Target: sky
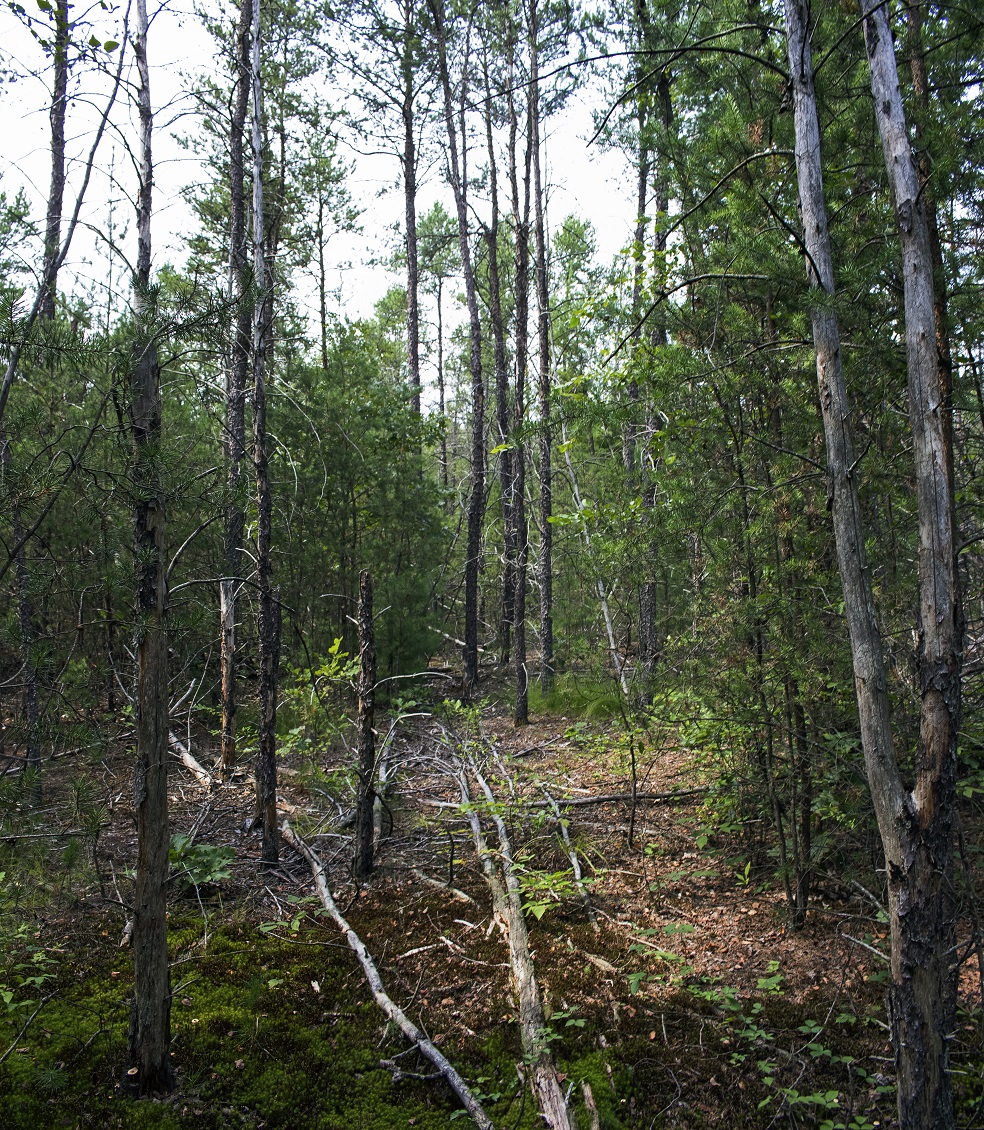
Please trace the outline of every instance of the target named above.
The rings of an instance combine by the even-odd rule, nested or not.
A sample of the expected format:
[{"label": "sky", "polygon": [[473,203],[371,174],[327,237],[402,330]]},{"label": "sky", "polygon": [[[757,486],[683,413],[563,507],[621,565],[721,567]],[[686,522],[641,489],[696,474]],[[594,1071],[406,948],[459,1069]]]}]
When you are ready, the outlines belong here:
[{"label": "sky", "polygon": [[[177,0],[152,10],[149,49],[155,122],[154,264],[182,266],[187,256],[185,236],[195,225],[183,191],[204,178],[198,158],[178,143],[180,135],[193,135],[200,126],[189,94],[195,75],[214,66],[215,48],[188,0]],[[563,114],[551,120],[546,136],[544,173],[549,189],[548,223],[555,228],[571,212],[591,221],[596,230],[599,262],[609,262],[631,239],[634,191],[621,156],[586,145],[593,129],[587,99],[598,96],[589,89],[574,95]],[[104,311],[121,308],[128,282],[126,266],[133,238],[132,190],[135,183],[128,146],[137,132],[123,91],[101,145],[67,266],[76,290]],[[42,222],[49,175],[49,66],[36,42],[6,5],[0,8],[0,67],[19,78],[0,84],[0,117],[4,135],[0,153],[0,189],[10,198],[22,187],[30,196],[33,217]],[[340,313],[353,318],[369,316],[375,303],[398,278],[370,262],[388,258],[398,238],[394,230],[404,212],[395,158],[352,156],[356,165],[348,188],[363,211],[361,233],[336,237],[329,246],[332,269],[331,285],[340,295]],[[96,122],[105,104],[108,80],[81,66],[72,85],[67,135],[70,163],[66,215],[70,214]],[[97,3],[88,12],[100,39],[121,39],[120,12],[107,12]],[[448,190],[436,168],[420,189],[418,215],[440,198],[452,213]],[[100,53],[107,67],[113,66],[118,50]],[[123,81],[134,81],[127,57]],[[75,19],[86,10],[80,4],[73,9]],[[36,14],[37,0],[24,0]]]}]

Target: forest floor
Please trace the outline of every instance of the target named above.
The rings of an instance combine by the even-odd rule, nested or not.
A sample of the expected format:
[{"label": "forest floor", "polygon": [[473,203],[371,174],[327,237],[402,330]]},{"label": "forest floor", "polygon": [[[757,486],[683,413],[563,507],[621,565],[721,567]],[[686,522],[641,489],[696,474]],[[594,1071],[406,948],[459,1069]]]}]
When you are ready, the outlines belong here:
[{"label": "forest floor", "polygon": [[[343,744],[295,743],[281,764],[281,811],[323,858],[336,900],[376,961],[388,993],[468,1079],[499,1129],[540,1126],[528,1095],[502,924],[494,915],[455,773],[479,768],[496,800],[475,805],[482,821],[499,812],[509,825],[552,1051],[579,1128],[813,1127],[856,1130],[894,1125],[892,1061],[885,1023],[885,933],[875,900],[872,862],[848,861],[855,879],[820,877],[803,929],[791,930],[784,891],[763,850],[765,832],[722,818],[713,771],[666,733],[629,739],[616,722],[545,713],[519,730],[493,688],[479,711],[448,706],[379,726],[388,782],[373,879],[360,885],[350,877],[352,757]],[[177,863],[170,912],[173,1054],[179,1089],[166,1099],[135,1102],[123,1093],[132,954],[122,945],[134,849],[129,758],[122,742],[89,765],[85,781],[99,836],[61,836],[86,816],[76,774],[57,761],[45,781],[46,824],[28,811],[14,841],[0,908],[7,951],[0,1038],[0,1127],[43,1127],[446,1127],[462,1116],[455,1098],[375,1006],[355,957],[314,897],[311,870],[287,845],[275,872],[260,870],[258,837],[249,830],[253,784],[247,769],[209,787],[172,761],[172,829],[190,836]],[[961,984],[962,1010],[954,1047],[963,1126],[980,1126],[980,997],[977,964],[968,963]],[[551,800],[557,801],[586,880],[580,892]],[[632,755],[637,769],[637,803],[630,802]]]}]

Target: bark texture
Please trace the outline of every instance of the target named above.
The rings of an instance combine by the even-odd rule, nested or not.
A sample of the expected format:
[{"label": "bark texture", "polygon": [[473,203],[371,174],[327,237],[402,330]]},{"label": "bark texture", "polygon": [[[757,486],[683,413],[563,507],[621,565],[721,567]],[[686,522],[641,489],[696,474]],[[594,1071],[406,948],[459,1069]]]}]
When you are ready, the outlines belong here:
[{"label": "bark texture", "polygon": [[168,718],[168,649],[166,627],[167,600],[164,552],[165,509],[163,484],[160,479],[161,407],[159,363],[150,302],[151,232],[153,171],[152,150],[153,119],[149,83],[146,0],[137,0],[133,46],[139,79],[137,99],[140,133],[137,212],[138,248],[133,290],[135,337],[131,374],[129,417],[132,446],[136,582],[135,635],[137,674],[136,756],[134,798],[138,850],[133,935],[135,981],[130,1023],[129,1056],[136,1091],[141,1095],[169,1091],[175,1083],[170,1060],[170,989],[167,950],[166,902],[169,838],[167,776]]},{"label": "bark texture", "polygon": [[905,789],[893,745],[885,670],[867,563],[855,475],[856,465],[833,296],[834,276],[824,199],[807,4],[800,0],[786,0],[786,31],[794,99],[797,170],[810,283],[822,296],[813,304],[812,319],[827,446],[833,520],[851,642],[867,773],[886,860],[892,952],[889,1003],[898,1079],[899,1122],[903,1130],[954,1126],[948,1048],[955,1010],[954,909],[951,868],[956,742],[960,703],[961,620],[953,541],[952,501],[944,423],[945,409],[936,349],[931,256],[926,222],[902,107],[891,36],[884,9],[864,0],[866,45],[871,68],[872,92],[896,209],[903,253],[904,305],[911,426],[916,467],[919,526],[920,635],[918,659],[922,700],[915,786],[911,793]]},{"label": "bark texture", "polygon": [[553,686],[555,670],[553,612],[552,442],[551,419],[551,354],[546,222],[541,160],[538,51],[539,19],[537,1],[533,1],[530,13],[529,139],[532,152],[535,256],[535,280],[537,308],[539,436],[538,447],[540,541],[538,567],[540,598],[540,638],[541,648],[540,681],[543,694],[549,693]]},{"label": "bark texture", "polygon": [[253,191],[253,269],[256,291],[252,330],[253,394],[253,451],[257,504],[257,579],[259,592],[258,643],[259,677],[259,741],[255,768],[256,790],[256,822],[262,827],[262,861],[270,867],[279,859],[279,838],[277,824],[276,712],[280,633],[280,605],[273,588],[272,571],[272,496],[269,472],[267,430],[266,357],[270,307],[266,266],[263,179],[263,119],[260,0],[253,0],[250,33],[252,109]]},{"label": "bark texture", "polygon": [[241,0],[235,42],[236,83],[229,137],[230,173],[230,250],[229,297],[233,307],[233,328],[226,368],[226,414],[224,440],[226,467],[225,553],[226,575],[220,583],[220,659],[222,714],[221,721],[221,765],[224,772],[232,768],[236,757],[236,609],[245,534],[242,462],[246,453],[245,405],[251,343],[252,308],[249,301],[250,271],[246,224],[244,135],[250,95],[250,30],[252,14],[252,0]]},{"label": "bark texture", "polygon": [[949,1067],[949,1047],[956,1011],[955,896],[952,880],[952,841],[956,794],[956,756],[960,716],[963,623],[956,560],[947,397],[940,371],[930,229],[903,106],[892,36],[885,7],[863,0],[864,27],[873,101],[894,207],[901,249],[910,428],[912,433],[918,512],[919,633],[917,655],[920,701],[920,728],[913,787],[899,831],[899,859],[888,858],[889,913],[893,939],[890,1017],[897,1063],[901,1130],[929,1126],[943,1130],[954,1125],[953,1096]]}]

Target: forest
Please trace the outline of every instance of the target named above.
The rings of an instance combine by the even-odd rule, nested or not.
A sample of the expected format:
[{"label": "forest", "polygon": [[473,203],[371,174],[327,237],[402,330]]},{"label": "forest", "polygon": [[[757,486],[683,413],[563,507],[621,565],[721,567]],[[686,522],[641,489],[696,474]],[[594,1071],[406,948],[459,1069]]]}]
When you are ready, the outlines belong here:
[{"label": "forest", "polygon": [[1,13],[0,94],[8,136],[0,172],[0,1119],[2,1127],[431,1128],[945,1130],[984,1128],[984,481],[984,109],[981,8],[952,0],[630,0],[213,0],[148,7],[147,0],[8,0]]}]

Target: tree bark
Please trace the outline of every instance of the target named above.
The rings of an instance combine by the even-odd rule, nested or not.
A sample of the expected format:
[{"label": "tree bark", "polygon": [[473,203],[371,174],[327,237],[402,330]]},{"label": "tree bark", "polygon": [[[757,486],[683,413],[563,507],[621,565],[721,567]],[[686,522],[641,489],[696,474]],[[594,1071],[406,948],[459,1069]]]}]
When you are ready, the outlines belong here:
[{"label": "tree bark", "polygon": [[885,668],[865,552],[850,415],[842,367],[838,323],[833,305],[834,279],[823,189],[808,10],[804,0],[786,0],[786,31],[794,100],[797,171],[810,284],[822,296],[811,309],[826,440],[834,529],[852,651],[866,768],[885,856],[888,880],[892,984],[888,998],[898,1078],[899,1119],[902,1130],[955,1125],[947,1048],[955,1011],[954,915],[950,846],[955,798],[955,756],[960,687],[960,606],[953,551],[952,508],[942,421],[942,398],[936,355],[931,266],[925,222],[901,102],[891,36],[884,10],[864,0],[866,46],[871,66],[872,91],[902,238],[910,410],[916,465],[919,526],[921,728],[914,791],[906,792],[893,745]]},{"label": "tree bark", "polygon": [[533,0],[530,9],[529,44],[530,58],[529,107],[529,134],[532,151],[535,255],[535,280],[538,314],[538,380],[539,434],[538,452],[540,541],[538,567],[540,598],[540,628],[541,648],[540,681],[542,693],[547,694],[553,689],[555,670],[553,616],[553,575],[551,384],[550,311],[549,303],[546,223],[541,165],[539,77],[538,60],[539,10],[537,0]]},{"label": "tree bark", "polygon": [[226,576],[220,583],[221,765],[224,772],[231,770],[236,758],[236,609],[245,535],[242,463],[246,450],[245,405],[251,338],[252,309],[248,299],[250,273],[246,228],[244,134],[250,94],[250,28],[252,12],[252,0],[241,0],[235,43],[236,85],[229,135],[230,171],[230,250],[229,295],[233,308],[233,329],[226,369],[226,420],[223,440],[226,465],[225,553]]},{"label": "tree bark", "polygon": [[67,102],[68,54],[70,29],[68,0],[56,0],[54,11],[54,35],[52,43],[53,73],[53,89],[49,117],[51,136],[51,173],[47,207],[42,281],[43,295],[40,313],[41,320],[54,320],[61,239],[61,224],[66,176],[65,171],[65,129]]},{"label": "tree bark", "polygon": [[945,1130],[955,1124],[948,1049],[955,1019],[958,964],[954,953],[956,905],[952,879],[952,841],[956,794],[956,757],[960,717],[963,621],[955,547],[951,447],[948,434],[947,390],[941,377],[929,222],[904,112],[890,26],[885,7],[863,0],[864,28],[873,100],[901,244],[910,427],[912,431],[918,511],[919,636],[916,655],[920,695],[920,731],[915,764],[915,785],[898,822],[898,856],[888,852],[889,915],[893,941],[890,1015],[898,1072],[899,1119],[902,1130],[931,1126]]},{"label": "tree bark", "polygon": [[[515,381],[512,428],[515,437],[511,515],[515,548],[515,578],[513,610],[515,691],[514,724],[520,726],[528,724],[528,692],[529,682],[526,636],[526,604],[529,534],[526,507],[526,446],[521,433],[524,425],[528,355],[530,196],[532,145],[528,135],[525,151],[521,197],[517,156],[518,134],[518,115],[515,103],[515,81],[510,81],[507,95],[509,119],[509,170],[514,232],[515,318]],[[510,73],[512,77],[516,50],[515,33],[510,22]]]},{"label": "tree bark", "polygon": [[401,59],[402,89],[401,115],[404,133],[404,151],[403,155],[407,272],[407,339],[409,374],[414,412],[419,416],[421,409],[418,241],[417,233],[416,202],[417,183],[414,104],[415,94],[412,44],[414,36],[413,19],[413,0],[402,0],[403,24],[403,50]]},{"label": "tree bark", "polygon": [[259,741],[255,769],[256,791],[256,822],[262,826],[262,862],[269,867],[275,865],[280,857],[276,805],[277,787],[276,738],[277,675],[279,662],[280,606],[273,589],[272,574],[272,497],[267,446],[266,356],[270,306],[267,281],[264,220],[261,43],[260,0],[252,0],[250,39],[251,61],[253,179],[253,270],[256,294],[252,326],[253,401],[253,450],[257,503],[257,540],[259,707]]},{"label": "tree bark", "polygon": [[[449,177],[455,199],[462,267],[469,318],[470,349],[469,354],[472,418],[471,455],[471,488],[468,511],[465,571],[465,611],[463,658],[463,688],[467,696],[473,693],[479,682],[478,651],[478,615],[481,532],[485,500],[485,415],[482,364],[482,334],[469,236],[468,218],[465,133],[461,131],[461,151],[459,157],[459,131],[456,125],[447,55],[447,44],[443,0],[428,0],[434,23],[434,30],[448,139]],[[463,72],[461,97],[464,102],[468,76]]]},{"label": "tree bark", "polygon": [[138,849],[133,937],[135,982],[130,1022],[129,1052],[134,1088],[141,1095],[171,1090],[175,1082],[170,1060],[170,989],[167,950],[166,893],[169,841],[167,775],[168,717],[168,680],[167,603],[164,546],[165,504],[160,472],[161,418],[160,375],[150,293],[152,192],[153,176],[152,143],[153,118],[149,85],[146,0],[138,0],[133,47],[139,79],[137,100],[140,134],[138,158],[137,238],[138,246],[133,291],[135,338],[132,359],[129,413],[132,448],[136,582],[135,636],[137,672],[136,762],[134,800]]},{"label": "tree bark", "polygon": [[497,165],[493,139],[493,99],[488,66],[488,50],[487,45],[483,57],[486,141],[489,164],[491,219],[484,232],[488,255],[489,308],[493,335],[493,348],[495,383],[495,415],[498,438],[498,474],[503,521],[504,562],[499,623],[499,663],[509,665],[516,582],[516,538],[512,516],[514,481],[508,398],[508,375],[506,359],[505,334],[498,248],[500,221]]},{"label": "tree bark", "polygon": [[357,731],[358,780],[356,810],[354,874],[359,879],[368,877],[374,869],[373,837],[374,833],[373,806],[374,798],[375,742],[373,730],[376,676],[376,655],[373,618],[373,587],[370,573],[364,570],[360,575],[358,617],[359,659]]}]

